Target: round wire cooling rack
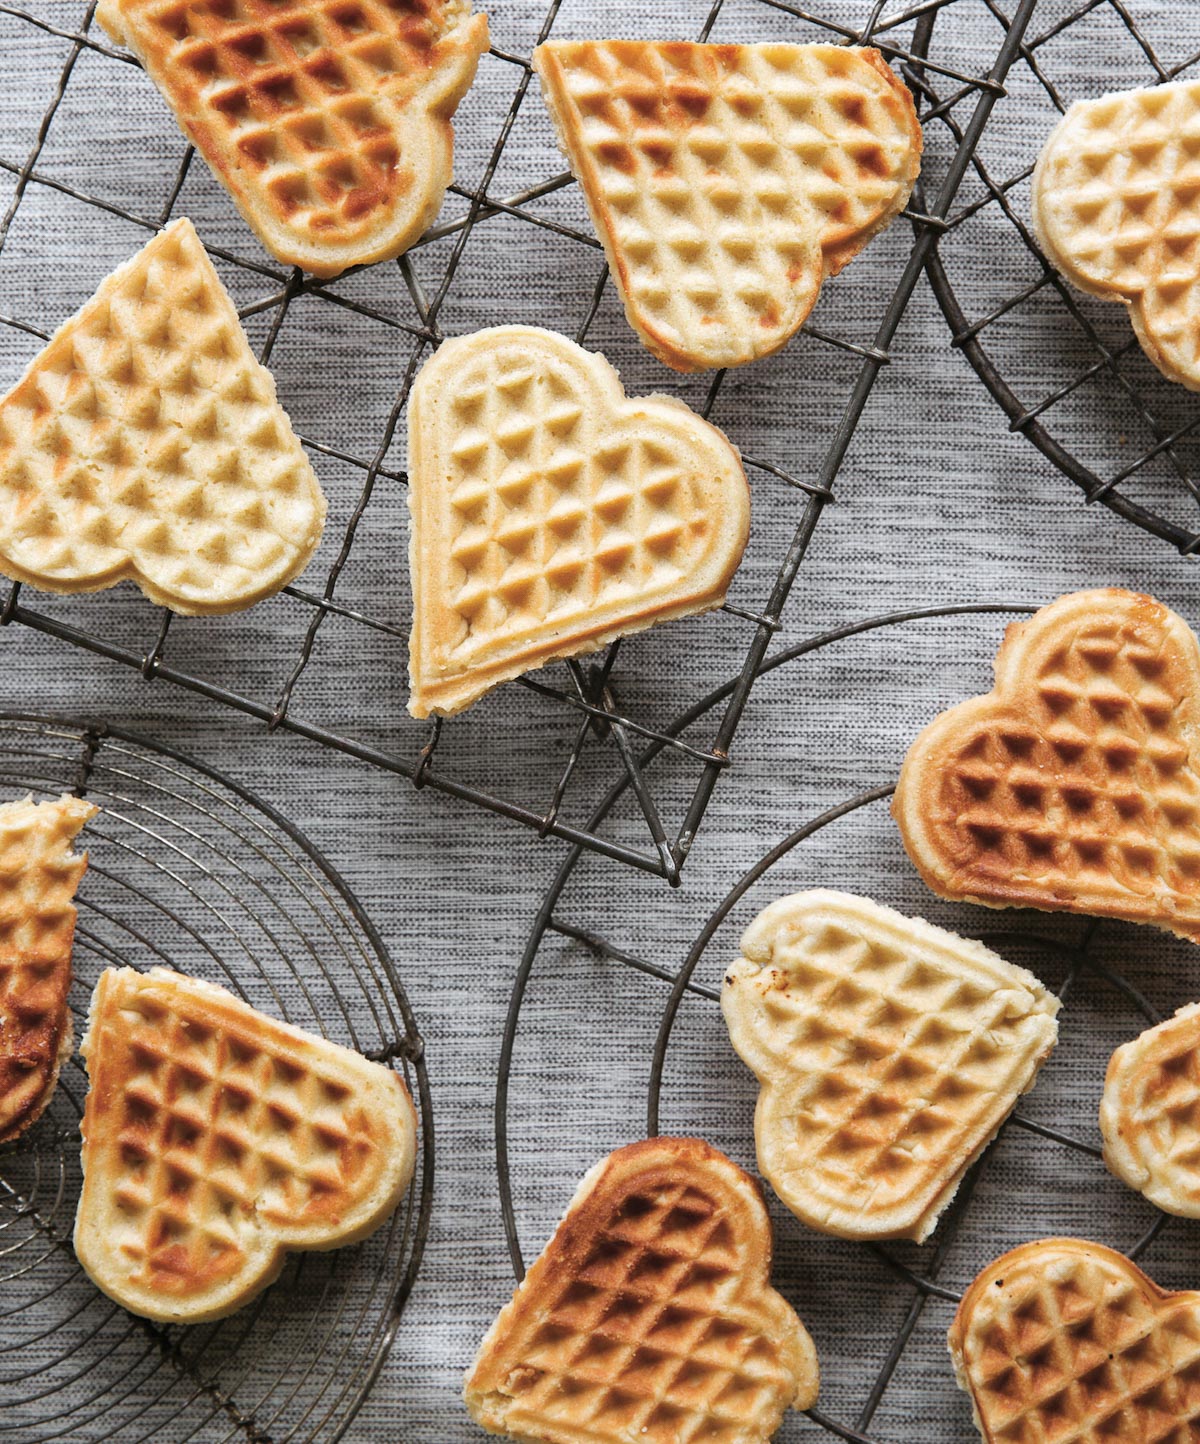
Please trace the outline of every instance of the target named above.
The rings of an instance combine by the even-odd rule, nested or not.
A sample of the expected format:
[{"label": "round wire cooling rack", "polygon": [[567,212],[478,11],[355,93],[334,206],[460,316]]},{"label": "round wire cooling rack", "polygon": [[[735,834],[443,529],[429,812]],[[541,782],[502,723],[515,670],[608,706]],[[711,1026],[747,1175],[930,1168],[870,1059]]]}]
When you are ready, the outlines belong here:
[{"label": "round wire cooling rack", "polygon": [[36,717],[0,716],[0,793],[84,794],[101,809],[82,835],[91,860],[79,893],[71,1001],[77,1039],[85,1026],[88,1000],[100,970],[111,965],[166,966],[219,983],[266,1012],[343,1043],[401,1070],[419,1111],[421,1143],[415,1180],[390,1222],[361,1245],[324,1254],[291,1255],[279,1281],[242,1311],[218,1323],[179,1328],[136,1318],[99,1293],[79,1268],[70,1243],[80,1181],[79,1128],[88,1081],[78,1054],[64,1067],[49,1109],[28,1133],[0,1151],[0,1439],[20,1444],[58,1440],[248,1441],[257,1444],[342,1438],[384,1363],[419,1266],[429,1226],[434,1158],[432,1115],[421,1037],[386,946],[346,884],[313,844],[273,808],[208,767],[114,728]]},{"label": "round wire cooling rack", "polygon": [[1190,556],[1200,550],[1200,408],[1194,395],[1162,376],[1143,355],[1123,308],[1076,291],[1062,278],[1037,244],[1030,221],[1029,188],[1037,154],[1060,115],[1077,99],[1194,76],[1200,60],[1200,17],[1193,6],[1164,7],[1147,0],[1041,0],[1006,82],[1010,103],[999,109],[986,146],[978,149],[948,228],[953,237],[928,257],[927,273],[954,340],[1009,419],[1010,430],[1021,433],[1083,492],[1087,503],[1099,503]]},{"label": "round wire cooling rack", "polygon": [[[768,364],[786,378],[786,414],[815,371],[836,380],[826,426],[763,425],[765,393],[719,371],[692,396],[699,412],[730,432],[754,478],[755,522],[747,558],[721,615],[615,644],[596,662],[574,662],[518,680],[489,701],[486,723],[472,715],[421,725],[401,716],[407,628],[395,605],[406,578],[356,594],[352,588],[381,571],[380,530],[403,525],[390,510],[407,479],[393,459],[408,391],[428,349],[442,340],[442,317],[509,254],[525,266],[479,323],[551,324],[593,347],[614,305],[601,250],[551,140],[542,137],[546,173],[517,189],[506,180],[515,135],[539,123],[530,57],[493,47],[463,111],[494,89],[500,107],[482,122],[477,184],[450,187],[446,218],[397,261],[390,289],[363,295],[361,267],[329,282],[239,254],[240,241],[208,245],[248,324],[261,317],[267,332],[258,348],[326,482],[339,484],[314,573],[327,563],[324,584],[294,584],[238,622],[184,619],[128,596],[53,598],[13,584],[0,606],[0,627],[28,628],[244,713],[272,729],[289,729],[437,791],[678,883],[766,654],[879,374],[887,363],[910,296],[938,239],[1037,0],[1019,0],[1009,18],[989,0],[714,0],[698,9],[695,39],[824,41],[877,46],[915,91],[924,129],[929,201],[903,212],[913,238],[867,287],[870,252],[835,286],[791,346]],[[60,69],[48,72],[44,111],[21,119],[32,143],[19,155],[0,154],[0,193],[12,189],[0,219],[0,260],[10,257],[25,225],[144,238],[192,203],[224,205],[189,146],[140,192],[126,176],[106,193],[92,169],[112,138],[91,128],[98,107],[78,99],[86,83],[110,90],[127,82],[138,62],[96,31],[94,0],[80,0],[73,24],[0,3],[0,34],[11,25],[7,54],[36,37],[64,46]],[[313,434],[333,407],[307,419],[291,404],[304,389],[294,361],[305,315],[336,354],[357,356],[362,325],[398,353],[396,392],[365,436],[335,445]],[[679,650],[703,651],[705,678],[738,672],[705,738],[688,744],[661,731],[655,704],[659,679],[680,679]],[[614,839],[575,820],[591,811],[590,770],[615,766],[628,776],[644,826],[632,841]],[[640,748],[670,747],[690,773],[686,795],[658,798],[642,774]],[[45,340],[66,311],[35,321],[32,296],[6,298],[0,316],[0,340]],[[560,0],[529,0],[531,46],[577,23]],[[607,354],[630,374],[645,358],[622,322]],[[389,698],[386,740],[361,728],[361,709],[379,693]],[[501,739],[527,763],[517,778],[504,775]],[[555,248],[545,275],[529,268],[542,243]],[[469,128],[464,122],[455,143],[464,169]],[[980,36],[959,59],[962,33]],[[343,685],[329,686],[331,670],[341,667]],[[251,640],[229,641],[243,624]]]},{"label": "round wire cooling rack", "polygon": [[[1184,1260],[1183,1287],[1200,1264],[1200,1247],[1184,1226],[1120,1185],[1103,1167],[1096,1115],[1104,1071],[1113,1047],[1160,1020],[1163,1011],[1110,955],[1130,950],[1175,1006],[1188,999],[1188,944],[1092,919],[952,906],[928,894],[904,856],[887,808],[894,783],[865,789],[821,812],[756,857],[732,883],[718,871],[717,902],[691,941],[672,939],[661,947],[614,940],[611,908],[596,925],[573,922],[571,912],[588,906],[578,873],[582,848],[566,858],[538,912],[512,988],[497,1082],[495,1128],[500,1203],[514,1274],[524,1277],[526,1245],[537,1251],[574,1187],[548,1141],[697,1133],[753,1169],[753,1104],[758,1086],[730,1047],[719,1009],[720,979],[742,929],[773,898],[818,885],[863,893],[976,938],[1038,974],[1063,1001],[1058,1049],[966,1178],[929,1243],[855,1244],[804,1229],[767,1191],[775,1232],[774,1283],[796,1308],[817,1343],[822,1373],[822,1396],[806,1420],[785,1420],[779,1439],[811,1437],[813,1430],[857,1444],[892,1444],[910,1434],[915,1410],[928,1444],[974,1439],[968,1402],[956,1388],[944,1340],[953,1310],[974,1273],[1006,1249],[1041,1234],[1071,1234],[1108,1241],[1136,1260],[1154,1248],[1152,1271]],[[1034,608],[997,603],[921,609],[872,619],[810,639],[771,657],[766,668],[779,668],[857,635],[933,619],[982,613],[1026,615]],[[546,1063],[546,1046],[564,1048],[564,1016],[584,999],[587,1028],[636,1029],[635,1064],[620,1055],[618,1037],[602,1038],[598,1080],[582,1075],[581,1053],[568,1038],[563,1068]],[[626,1102],[632,1072],[645,1066],[645,1108],[612,1116],[616,1098]],[[537,1030],[537,1059],[521,1068],[517,1039]],[[600,804],[599,812],[615,807],[626,785],[622,780]],[[528,1094],[544,1089],[548,1114]],[[685,727],[715,694],[677,724]]]}]

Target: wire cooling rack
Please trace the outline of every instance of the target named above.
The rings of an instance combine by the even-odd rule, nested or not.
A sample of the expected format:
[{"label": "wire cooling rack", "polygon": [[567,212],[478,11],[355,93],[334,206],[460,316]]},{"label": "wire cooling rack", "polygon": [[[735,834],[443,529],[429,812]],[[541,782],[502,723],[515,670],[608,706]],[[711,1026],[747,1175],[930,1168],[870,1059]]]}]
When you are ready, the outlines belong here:
[{"label": "wire cooling rack", "polygon": [[[1166,1252],[1191,1287],[1200,1249],[1184,1222],[1170,1219],[1121,1185],[1103,1168],[1096,1114],[1111,1049],[1161,1019],[1142,977],[1158,989],[1167,965],[1166,1011],[1193,997],[1194,949],[1154,933],[1086,919],[946,904],[926,891],[905,857],[887,807],[894,785],[884,781],[822,811],[733,873],[697,864],[688,883],[719,899],[696,933],[664,936],[649,918],[622,911],[636,937],[614,936],[599,869],[585,869],[583,849],[572,849],[542,903],[512,989],[497,1086],[495,1127],[499,1194],[510,1255],[518,1280],[565,1205],[576,1180],[564,1177],[555,1150],[590,1137],[598,1150],[644,1134],[702,1135],[754,1171],[752,1115],[758,1085],[730,1047],[719,1005],[721,977],[745,925],[774,898],[817,885],[868,895],[976,938],[1036,973],[1063,1000],[1059,1045],[1036,1083],[976,1163],[928,1244],[863,1244],[826,1237],[802,1227],[767,1190],[775,1231],[774,1283],[797,1310],[816,1341],[822,1372],[821,1399],[804,1421],[791,1415],[776,1436],[781,1440],[830,1436],[858,1444],[894,1444],[913,1437],[915,1397],[922,1444],[963,1444],[976,1438],[967,1400],[956,1388],[944,1340],[954,1308],[975,1273],[1003,1251],[1038,1235],[1071,1234],[1110,1243],[1156,1273]],[[880,631],[888,655],[910,650],[913,632],[945,619],[1020,617],[1033,608],[991,603],[925,609],[878,617],[795,644],[770,658],[763,669],[801,672],[801,662]],[[631,1034],[635,1056],[645,1061],[645,1109],[621,1110],[638,1068],[618,1046]],[[569,1087],[546,1055],[557,1047],[569,1060]],[[628,785],[621,779],[600,804],[599,813],[616,806]],[[726,693],[717,690],[697,707],[720,707]],[[588,1040],[587,1050],[572,1042],[575,1026]]]},{"label": "wire cooling rack", "polygon": [[[324,283],[246,252],[244,225],[229,227],[230,245],[213,243],[232,210],[188,147],[151,170],[150,196],[132,202],[107,130],[93,130],[96,104],[72,104],[85,69],[90,96],[114,107],[136,63],[93,27],[94,4],[61,2],[77,22],[63,25],[18,7],[0,5],[11,32],[4,51],[14,65],[33,35],[62,42],[61,64],[23,156],[0,155],[12,192],[0,225],[0,267],[24,224],[30,249],[16,256],[10,290],[37,265],[37,224],[82,227],[110,249],[113,228],[132,245],[188,206],[218,217],[199,228],[291,410],[313,364],[297,338],[319,330],[327,367],[363,365],[358,328],[370,324],[373,344],[397,348],[399,380],[365,450],[328,443],[297,419],[333,502],[325,544],[308,576],[245,620],[181,621],[133,596],[53,599],[13,585],[0,608],[0,624],[22,625],[235,708],[274,729],[288,729],[550,835],[579,843],[676,883],[730,749],[752,687],[849,445],[923,266],[948,226],[955,193],[1004,82],[1036,0],[1019,0],[1010,19],[990,0],[823,0],[810,6],[775,0],[714,0],[696,31],[700,39],[822,39],[878,46],[915,90],[925,130],[928,205],[915,205],[836,285],[789,351],[729,381],[721,371],[697,383],[696,407],[726,429],[745,454],[754,489],[755,519],[750,549],[724,615],[677,624],[613,646],[598,661],[574,662],[525,678],[453,722],[420,725],[403,719],[407,618],[390,589],[371,582],[381,545],[402,549],[402,521],[390,509],[406,479],[396,455],[402,413],[414,375],[461,299],[493,287],[477,324],[523,320],[573,331],[578,341],[602,346],[629,376],[647,374],[646,390],[687,384],[647,365],[623,323],[607,331],[615,306],[600,248],[547,133],[543,176],[509,191],[506,167],[522,126],[543,124],[526,51],[491,50],[459,122],[458,169],[472,168],[467,137],[484,135],[476,184],[452,187],[443,219],[398,263]],[[656,703],[683,671],[675,662],[680,648],[704,658],[706,680],[737,675],[703,740],[669,737],[656,722]],[[574,817],[591,809],[593,776],[607,776],[613,764],[627,776],[644,824],[640,842],[606,836]],[[670,814],[643,774],[646,746],[670,748],[690,776]],[[552,0],[529,36],[530,43],[598,24],[592,8]],[[791,403],[815,374],[838,377],[832,424],[810,424]],[[0,343],[17,336],[26,361],[69,307],[40,324],[27,314],[0,314]],[[382,745],[354,729],[363,699],[387,689],[393,729]],[[962,62],[938,50],[950,10],[979,43]],[[318,689],[338,702],[309,711],[313,673],[341,665],[342,685]],[[520,773],[500,786],[498,740],[523,756]],[[142,150],[176,132],[159,102]],[[542,245],[546,272],[511,269],[513,254],[526,261]],[[90,180],[90,168],[115,165],[118,173],[104,189]],[[674,33],[681,19],[664,7],[663,26]],[[773,409],[771,425],[754,426],[755,414]],[[686,698],[667,695],[668,717]]]},{"label": "wire cooling rack", "polygon": [[107,727],[7,716],[0,719],[0,791],[42,797],[73,790],[102,808],[82,836],[91,861],[80,891],[71,1003],[77,1039],[83,1032],[91,989],[106,965],[167,966],[220,983],[267,1012],[400,1067],[419,1110],[421,1136],[417,1176],[391,1222],[364,1244],[326,1254],[292,1255],[280,1280],[244,1310],[218,1323],[179,1329],[136,1318],[100,1294],[75,1261],[70,1238],[80,1183],[79,1125],[88,1083],[78,1055],[64,1068],[50,1107],[28,1134],[0,1149],[0,1437],[21,1444],[54,1440],[186,1440],[257,1444],[340,1439],[384,1363],[420,1262],[429,1224],[434,1161],[432,1119],[420,1036],[387,950],[346,885],[317,849],[278,813],[217,773],[170,751]]},{"label": "wire cooling rack", "polygon": [[1200,19],[1194,7],[1172,7],[1169,26],[1159,5],[1107,0],[1041,4],[1007,83],[1013,102],[998,118],[986,152],[974,155],[967,202],[955,215],[954,241],[929,257],[928,274],[954,339],[1010,420],[1010,429],[1025,436],[1083,491],[1087,503],[1099,503],[1191,556],[1200,550],[1200,406],[1193,395],[1163,377],[1142,354],[1124,309],[1071,289],[1037,245],[1030,222],[1029,184],[1039,148],[1070,103],[1112,91],[1194,77],[1200,64]]}]

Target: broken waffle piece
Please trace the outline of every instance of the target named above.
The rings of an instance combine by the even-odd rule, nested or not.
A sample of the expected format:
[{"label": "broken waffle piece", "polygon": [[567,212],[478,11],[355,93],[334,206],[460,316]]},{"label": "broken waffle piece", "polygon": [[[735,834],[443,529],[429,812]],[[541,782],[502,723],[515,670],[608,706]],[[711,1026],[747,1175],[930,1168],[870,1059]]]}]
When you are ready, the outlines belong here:
[{"label": "broken waffle piece", "polygon": [[222,1317],[243,1306],[277,1276],[288,1250],[329,1250],[362,1240],[386,1222],[410,1184],[415,1158],[416,1118],[408,1092],[398,1074],[360,1054],[259,1013],[220,987],[158,967],[145,974],[124,967],[103,972],[92,998],[88,1030],[82,1044],[90,1085],[81,1127],[84,1180],[75,1225],[75,1250],[84,1269],[103,1292],[134,1313],[165,1322],[194,1323]]},{"label": "broken waffle piece", "polygon": [[1106,1247],[1072,1238],[1051,1238],[1018,1246],[984,1269],[965,1292],[949,1332],[949,1346],[959,1386],[970,1395],[977,1427],[986,1444],[1055,1441],[1185,1444],[1200,1432],[1200,1292],[1166,1292],[1122,1255]]},{"label": "broken waffle piece", "polygon": [[587,1173],[555,1234],[484,1338],[464,1389],[470,1416],[490,1433],[548,1444],[676,1444],[680,1440],[720,1439],[723,1444],[766,1444],[789,1407],[810,1408],[816,1401],[819,1370],[811,1339],[791,1308],[769,1285],[772,1233],[758,1184],[722,1154],[696,1139],[657,1138],[620,1148]]},{"label": "broken waffle piece", "polygon": [[1175,1015],[1115,1050],[1109,1063],[1099,1112],[1105,1163],[1117,1177],[1167,1213],[1200,1218],[1200,1002],[1180,1008]]},{"label": "broken waffle piece", "polygon": [[1033,226],[1045,255],[1073,285],[1096,296],[1126,305],[1137,338],[1149,359],[1166,377],[1194,391],[1200,386],[1200,80],[1187,80],[1125,91],[1074,103],[1050,134],[1035,169],[1031,193]]},{"label": "broken waffle piece", "polygon": [[610,363],[562,336],[535,328],[508,325],[443,342],[412,385],[408,416],[410,548],[414,611],[410,653],[410,712],[417,717],[461,711],[497,684],[560,658],[577,656],[656,623],[719,607],[742,555],[749,529],[749,490],[737,451],[720,431],[668,396],[627,398]]},{"label": "broken waffle piece", "polygon": [[73,839],[98,809],[91,803],[66,794],[55,800],[36,803],[31,798],[0,805],[0,1144],[16,1138],[37,1120],[50,1102],[62,1064],[71,1056],[74,1030],[68,1000],[72,976],[72,954],[76,915],[73,899],[87,866],[87,855],[72,852]]},{"label": "broken waffle piece", "polygon": [[454,113],[473,80],[479,58],[488,48],[487,17],[471,14],[470,0],[101,0],[97,17],[113,39],[134,51],[181,125],[268,251],[279,260],[322,276],[334,276],[349,267],[393,258],[412,245],[435,218],[452,177]]},{"label": "broken waffle piece", "polygon": [[729,45],[611,41],[544,42],[532,57],[563,149],[582,190],[633,328],[654,356],[680,372],[739,365],[776,351],[797,331],[815,304],[824,278],[836,274],[905,207],[919,170],[922,137],[911,95],[875,49],[819,44]]},{"label": "broken waffle piece", "polygon": [[807,1225],[845,1238],[927,1238],[972,1166],[1056,1044],[1058,1001],[1030,974],[983,946],[861,898],[819,889],[780,899],[761,912],[742,936],[742,955],[726,971],[721,1001],[733,1046],[761,1082],[754,1124],[759,1167],[785,1205]]},{"label": "broken waffle piece", "polygon": [[302,571],[319,542],[327,508],[319,483],[276,395],[274,380],[249,347],[235,310],[190,221],[180,218],[106,279],[83,309],[63,325],[0,404],[0,573],[47,592],[92,592],[132,579],[152,601],[189,616],[241,610],[278,591]]},{"label": "broken waffle piece", "polygon": [[943,712],[912,744],[903,764],[892,808],[906,849],[927,885],[944,897],[998,907],[1035,907],[1148,923],[1200,942],[1200,758],[1196,754],[1200,708],[1200,646],[1184,620],[1153,599],[1114,588],[1069,594],[1008,629],[996,658],[994,690]]}]

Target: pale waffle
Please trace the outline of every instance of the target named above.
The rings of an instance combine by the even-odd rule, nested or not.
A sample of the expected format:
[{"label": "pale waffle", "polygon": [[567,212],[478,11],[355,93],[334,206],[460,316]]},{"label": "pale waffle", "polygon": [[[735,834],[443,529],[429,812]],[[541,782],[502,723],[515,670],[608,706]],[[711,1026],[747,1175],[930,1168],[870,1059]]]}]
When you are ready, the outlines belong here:
[{"label": "pale waffle", "polygon": [[321,538],[326,502],[307,458],[276,398],[274,379],[252,354],[237,314],[189,220],[179,219],[108,277],[81,311],[64,323],[0,404],[0,573],[48,592],[91,592],[132,579],[150,599],[183,614],[213,614],[242,609],[275,592],[302,571]]},{"label": "pale waffle", "polygon": [[741,955],[726,971],[721,1002],[733,1045],[761,1083],[754,1125],[759,1168],[786,1206],[812,1228],[847,1238],[910,1238],[922,1242],[933,1230],[964,1176],[1035,1076],[1056,1042],[1058,1001],[1030,974],[981,945],[856,896],[816,889],[779,900],[760,913],[742,936]]},{"label": "pale waffle", "polygon": [[738,365],[778,350],[804,322],[826,277],[837,273],[904,208],[918,173],[923,140],[911,96],[876,50],[832,45],[721,45],[666,42],[586,41],[544,43],[532,55],[549,110],[607,256],[631,325],[654,356],[679,371]]},{"label": "pale waffle", "polygon": [[183,131],[208,163],[268,251],[282,261],[326,277],[350,267],[393,257],[410,247],[436,216],[452,176],[453,116],[489,43],[486,16],[470,14],[470,0],[101,0],[97,16],[113,38],[132,49],[171,107]]},{"label": "pale waffle", "polygon": [[770,1223],[757,1184],[708,1144],[692,1139],[656,1138],[619,1149],[587,1173],[554,1235],[484,1339],[464,1389],[471,1416],[490,1433],[554,1444],[764,1444],[779,1426],[787,1407],[810,1408],[817,1396],[818,1368],[812,1342],[796,1315],[768,1283],[771,1255]]},{"label": "pale waffle", "polygon": [[37,804],[30,799],[0,805],[0,1144],[18,1136],[34,1123],[50,1102],[62,1063],[71,1055],[74,1032],[68,1002],[76,911],[72,900],[88,863],[86,855],[72,853],[72,841],[97,808],[90,803],[68,795]]},{"label": "pale waffle", "polygon": [[1100,1245],[1069,1238],[1052,1238],[1019,1246],[988,1266],[965,1292],[949,1333],[949,1346],[959,1384],[970,1395],[977,1426],[987,1444],[1193,1444],[1200,1436],[1200,1292],[1165,1292],[1121,1254]]},{"label": "pale waffle", "polygon": [[1123,92],[1075,103],[1053,130],[1042,151],[1032,181],[1032,215],[1035,231],[1046,255],[1074,285],[1097,296],[1127,305],[1137,337],[1148,357],[1167,377],[1193,390],[1200,390],[1200,79]]},{"label": "pale waffle", "polygon": [[737,452],[721,432],[669,397],[626,398],[617,374],[604,358],[546,330],[509,325],[445,342],[419,372],[408,403],[409,501],[412,512],[410,557],[414,604],[410,660],[410,711],[416,717],[460,711],[493,686],[551,661],[587,652],[658,622],[719,607],[742,554],[749,528],[749,491]]},{"label": "pale waffle", "polygon": [[1166,1212],[1200,1218],[1200,1002],[1181,1008],[1174,1016],[1114,1051],[1108,1066],[1100,1110],[1105,1163],[1116,1176]]},{"label": "pale waffle", "polygon": [[128,1310],[164,1322],[193,1323],[220,1317],[240,1307],[276,1277],[288,1250],[328,1250],[364,1239],[388,1219],[408,1186],[414,1168],[416,1121],[409,1093],[397,1073],[350,1050],[259,1013],[222,988],[157,967],[145,974],[126,968],[105,970],[95,990],[82,1050],[91,1082],[81,1126],[84,1179],[73,1236],[79,1261],[97,1286]]},{"label": "pale waffle", "polygon": [[995,661],[995,690],[942,713],[912,744],[902,768],[892,808],[906,848],[928,886],[943,896],[997,907],[1020,906],[1077,912],[1152,924],[1200,942],[1200,760],[1195,751],[1200,721],[1200,647],[1188,626],[1158,601],[1121,590],[1103,589],[1067,595],[1008,630]]}]

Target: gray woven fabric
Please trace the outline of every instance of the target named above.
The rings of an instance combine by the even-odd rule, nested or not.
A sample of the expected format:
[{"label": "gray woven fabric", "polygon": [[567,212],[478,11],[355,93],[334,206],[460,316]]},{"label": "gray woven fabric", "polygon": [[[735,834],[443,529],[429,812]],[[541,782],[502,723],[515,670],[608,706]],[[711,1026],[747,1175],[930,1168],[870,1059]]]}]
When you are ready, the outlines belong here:
[{"label": "gray woven fabric", "polygon": [[[564,854],[561,845],[357,763],[25,630],[0,635],[6,708],[102,716],[186,749],[259,791],[303,828],[347,876],[392,949],[428,1044],[438,1155],[434,1224],[424,1268],[384,1372],[349,1436],[361,1440],[458,1441],[476,1437],[459,1403],[459,1376],[512,1283],[497,1188],[492,1128],[496,1069],[512,981],[539,901]],[[1198,625],[1193,570],[1168,547],[1083,499],[1005,420],[960,354],[922,280],[797,582],[776,647],[882,612],[953,602],[1040,603],[1077,586],[1114,583],[1152,592]],[[986,687],[1003,617],[975,615],[873,631],[780,669],[760,683],[680,889],[591,858],[570,883],[557,915],[671,971],[734,880],[790,830],[863,789],[892,781],[909,738],[942,705]],[[667,988],[556,935],[534,968],[515,1049],[509,1116],[517,1222],[527,1259],[537,1252],[581,1174],[605,1149],[644,1133],[650,1056]],[[159,214],[185,147],[163,103],[138,69],[85,50],[46,132],[37,173],[150,218]],[[939,1277],[958,1288],[1002,1246],[1045,1232],[1080,1232],[1128,1248],[1154,1217],[1091,1159],[1011,1128],[989,1161]],[[357,456],[372,456],[413,346],[406,333],[308,296],[290,305],[270,357],[282,398],[303,434]],[[823,1410],[852,1424],[914,1295],[867,1250],[809,1233],[776,1206],[778,1279],[814,1334],[824,1371]],[[710,986],[752,911],[783,891],[818,883],[855,889],[977,936],[1000,929],[1077,940],[1079,923],[990,916],[929,898],[907,864],[883,805],[873,804],[798,846],[736,905],[696,974]],[[576,330],[600,270],[598,252],[501,216],[473,233],[439,319],[447,335],[513,319]],[[28,185],[0,257],[0,313],[50,331],[146,233],[41,183]],[[749,453],[811,478],[856,374],[853,357],[802,337],[783,354],[728,377],[712,416]],[[410,757],[427,734],[405,716],[404,644],[336,619],[326,624],[296,696],[297,714]],[[436,765],[542,809],[573,739],[574,719],[512,686],[447,729]],[[662,1127],[703,1134],[751,1165],[753,1089],[710,1002],[686,1000],[666,1062]],[[626,647],[617,676],[620,701],[635,717],[662,724],[736,671],[747,626],[722,616],[680,623]],[[1064,1012],[1063,1043],[1024,1112],[1094,1145],[1101,1070],[1113,1045],[1138,1029],[1136,1014],[1110,987],[1081,977]],[[293,663],[308,612],[282,599],[240,618],[173,624],[166,660],[270,701]],[[942,1347],[951,1305],[935,1299],[924,1310],[870,1430],[880,1440],[962,1441],[975,1437]],[[0,88],[0,150],[18,166],[29,157],[72,45],[0,14],[7,80]],[[1065,99],[1151,78],[1151,66],[1114,9],[1105,4],[1036,52]],[[404,630],[409,614],[402,488],[379,485],[338,597]],[[945,241],[946,259],[973,320],[1037,275],[1015,230],[993,205]],[[1000,354],[1021,399],[1033,402],[1088,363],[1052,293],[1005,329]],[[834,334],[868,343],[912,235],[901,222],[828,288],[813,321]],[[1145,423],[1104,377],[1050,415],[1104,476],[1121,469],[1147,444]],[[1160,1012],[1195,998],[1191,948],[1130,927],[1103,927],[1096,955],[1134,980]],[[1054,111],[1022,62],[980,151],[997,178],[1015,174],[1035,156]],[[708,5],[567,2],[555,34],[695,35]],[[758,473],[752,542],[731,599],[760,607],[798,511],[798,495]],[[520,71],[488,57],[461,114],[457,180],[477,185]],[[708,380],[671,375],[635,344],[610,285],[588,339],[618,362],[630,391],[658,388],[699,404]],[[562,171],[535,86],[500,162],[491,194],[505,197]],[[47,612],[145,650],[159,619],[130,587],[104,597],[36,601]],[[265,257],[199,159],[176,202],[208,242],[260,263]],[[937,22],[935,55],[972,74],[985,67],[1002,34],[986,4],[959,0]],[[1173,64],[1200,48],[1200,13],[1185,0],[1134,0],[1142,33]],[[814,30],[760,0],[728,0],[714,38],[812,38]],[[362,480],[353,466],[317,457],[332,506],[329,532],[305,585],[320,588]],[[1146,1266],[1166,1285],[1200,1282],[1196,1230],[1175,1224],[1149,1250]],[[334,288],[411,323],[416,314],[395,267],[377,267]],[[527,56],[545,12],[539,0],[496,5],[494,45]],[[567,810],[579,822],[618,771],[610,744],[579,768]],[[1121,365],[1172,425],[1196,403],[1161,383],[1136,351]],[[672,758],[652,773],[667,817],[679,820],[695,770]],[[1160,464],[1135,485],[1186,525],[1198,514]],[[0,325],[0,384],[9,384],[40,343]],[[243,307],[278,289],[270,278],[221,262],[220,272]],[[449,258],[453,237],[414,253],[415,274],[432,295]],[[68,31],[87,18],[78,0],[27,0],[33,14]],[[1054,950],[1013,942],[1006,950],[1058,986],[1064,963]],[[589,230],[572,187],[538,203],[539,213]],[[1119,311],[1085,301],[1085,314],[1114,346],[1129,338]],[[623,802],[609,832],[642,847],[645,826]],[[946,132],[930,128],[928,172],[936,187],[949,155]],[[24,1443],[38,1436],[0,1401],[0,1433]],[[1029,34],[1048,30],[1075,6],[1043,0]],[[821,11],[860,24],[866,0],[822,0]],[[791,1420],[781,1438],[823,1438],[812,1423]],[[247,322],[256,344],[268,336],[270,311]],[[938,1247],[897,1251],[922,1270]],[[0,172],[0,207],[14,195],[15,177]],[[402,422],[388,464],[402,465]],[[1023,217],[1028,186],[1010,195]],[[973,174],[962,198],[983,194]]]}]

